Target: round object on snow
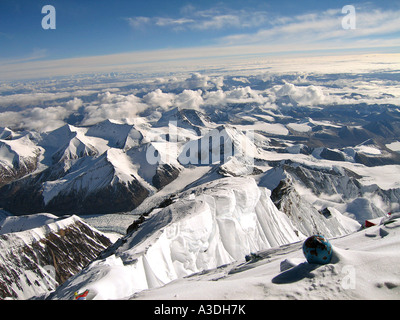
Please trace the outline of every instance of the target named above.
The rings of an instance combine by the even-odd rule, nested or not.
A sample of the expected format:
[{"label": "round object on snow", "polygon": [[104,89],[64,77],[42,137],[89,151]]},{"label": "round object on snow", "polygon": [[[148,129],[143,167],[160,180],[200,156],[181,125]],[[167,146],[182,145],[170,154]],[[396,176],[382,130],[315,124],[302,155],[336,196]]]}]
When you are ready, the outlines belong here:
[{"label": "round object on snow", "polygon": [[320,235],[313,235],[305,240],[303,247],[303,252],[309,264],[326,264],[330,263],[332,256],[332,247],[328,240],[324,236]]}]

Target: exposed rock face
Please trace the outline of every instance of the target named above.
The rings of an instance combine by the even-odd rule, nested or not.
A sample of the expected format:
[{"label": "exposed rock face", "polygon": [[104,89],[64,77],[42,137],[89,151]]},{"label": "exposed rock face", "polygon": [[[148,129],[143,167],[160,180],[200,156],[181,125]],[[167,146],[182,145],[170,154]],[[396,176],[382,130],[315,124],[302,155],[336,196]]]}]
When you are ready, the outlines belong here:
[{"label": "exposed rock face", "polygon": [[106,121],[88,128],[66,125],[51,132],[34,135],[27,134],[15,140],[0,140],[0,206],[13,214],[20,215],[44,212],[50,212],[58,215],[69,214],[91,214],[112,213],[133,210],[148,196],[177,178],[180,172],[179,165],[162,162],[157,164],[149,163],[146,158],[147,142],[140,148],[139,144],[143,137],[141,133],[129,125]]},{"label": "exposed rock face", "polygon": [[353,227],[350,228],[343,224],[341,215],[336,215],[334,211],[333,215],[328,208],[322,212],[320,212],[310,203],[301,197],[301,195],[297,192],[290,179],[282,180],[279,185],[275,188],[271,194],[271,198],[277,208],[286,214],[289,218],[297,231],[308,236],[315,234],[322,234],[334,237],[344,235],[354,231]]},{"label": "exposed rock face", "polygon": [[33,159],[26,159],[26,161],[16,164],[15,165],[11,167],[5,166],[0,165],[0,187],[10,182],[20,178],[32,172],[36,169],[37,165],[37,162],[35,158],[31,158]]},{"label": "exposed rock face", "polygon": [[[275,167],[267,172],[261,180],[261,185],[269,187],[272,191],[271,197],[277,207],[290,216],[300,215],[303,220],[306,214],[313,216],[312,220],[303,223],[309,227],[316,226],[315,220],[325,216],[328,229],[331,215],[324,213],[324,208],[332,206],[338,208],[354,217],[359,223],[363,223],[366,219],[382,217],[390,210],[400,202],[400,188],[396,188],[384,190],[375,184],[369,185],[363,185],[360,181],[362,177],[348,169],[336,167],[329,168],[315,168],[289,161],[281,164],[271,162]],[[314,232],[323,232],[319,228],[314,228]],[[308,234],[304,229],[300,228],[303,233]],[[331,234],[327,229],[326,234]],[[382,206],[375,205],[378,203]],[[297,221],[302,219],[294,219]]]},{"label": "exposed rock face", "polygon": [[44,210],[52,212],[56,214],[62,214],[68,212],[73,212],[79,214],[104,214],[132,210],[138,206],[147,196],[150,193],[141,184],[136,181],[132,181],[129,185],[119,184],[108,186],[90,193],[84,196],[78,192],[74,191],[59,194],[46,205]]},{"label": "exposed rock face", "polygon": [[0,298],[26,299],[47,293],[81,270],[101,252],[111,244],[109,239],[88,225],[75,215],[67,218],[62,218],[44,226],[20,232],[4,234],[0,235]]},{"label": "exposed rock face", "polygon": [[[110,151],[97,158],[88,157],[77,160],[66,170],[59,170],[60,176],[52,176],[53,166],[42,172],[13,182],[0,189],[0,206],[14,214],[26,214],[44,212],[49,212],[59,215],[72,213],[77,214],[109,213],[132,210],[142,202],[149,194],[149,190],[140,182],[136,176],[127,174],[121,174],[119,168],[115,165],[122,157],[124,161],[124,152],[116,150],[122,154],[113,155]],[[59,164],[54,165],[59,168]]]},{"label": "exposed rock face", "polygon": [[60,215],[72,212],[76,214],[110,213],[122,211],[128,211],[137,207],[148,195],[149,191],[145,188],[137,181],[135,179],[127,185],[119,183],[89,192],[73,190],[66,190],[66,192],[59,193],[46,204],[42,195],[41,185],[28,183],[24,185],[19,181],[3,187],[2,192],[3,194],[0,199],[5,210],[18,214],[24,214],[44,212],[51,212],[55,214]]},{"label": "exposed rock face", "polygon": [[152,183],[157,189],[161,189],[162,188],[177,178],[180,172],[177,168],[168,164],[162,164],[157,168],[156,173],[153,177],[152,179]]}]

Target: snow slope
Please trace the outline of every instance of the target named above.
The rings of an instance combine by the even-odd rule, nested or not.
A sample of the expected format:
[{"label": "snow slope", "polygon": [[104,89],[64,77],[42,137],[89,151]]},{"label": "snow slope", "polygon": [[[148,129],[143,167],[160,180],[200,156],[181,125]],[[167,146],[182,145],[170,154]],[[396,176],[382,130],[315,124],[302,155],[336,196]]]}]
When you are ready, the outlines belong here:
[{"label": "snow slope", "polygon": [[[154,210],[140,226],[127,236],[118,241],[98,259],[90,264],[87,268],[57,289],[51,298],[56,299],[70,299],[72,292],[90,289],[92,299],[118,299],[125,298],[146,289],[160,287],[174,280],[189,276],[195,273],[202,272],[241,260],[250,253],[297,242],[306,238],[283,212],[279,211],[272,202],[269,189],[258,187],[253,177],[229,177],[206,183],[183,192],[167,207]],[[348,226],[348,221],[343,217],[343,224]],[[334,212],[335,216],[341,216],[340,212]]]},{"label": "snow slope", "polygon": [[37,167],[38,160],[41,149],[32,142],[27,135],[11,140],[0,140],[0,186],[22,176],[30,173],[36,169]]},{"label": "snow slope", "polygon": [[125,124],[115,120],[105,120],[94,125],[90,127],[87,132],[87,136],[91,137],[95,137],[99,138],[104,139],[109,147],[118,148],[127,148],[132,147],[138,145],[138,141],[142,139],[141,133],[135,129],[133,125]]},{"label": "snow slope", "polygon": [[188,190],[176,202],[161,210],[157,210],[143,223],[139,229],[115,244],[109,251],[108,256],[93,262],[82,272],[59,288],[52,297],[56,299],[69,299],[72,291],[91,290],[94,299],[117,299],[127,297],[142,290],[161,286],[175,279],[235,261],[252,252],[304,239],[304,235],[296,234],[288,218],[273,205],[267,189],[258,187],[253,178],[225,178]]},{"label": "snow slope", "polygon": [[9,233],[25,231],[31,229],[43,226],[43,225],[53,223],[60,218],[56,216],[48,213],[44,213],[42,214],[31,215],[21,216],[8,216],[3,219],[0,219],[0,234],[4,234]]},{"label": "snow slope", "polygon": [[24,136],[14,140],[0,140],[0,157],[3,162],[8,165],[12,167],[15,162],[19,162],[23,159],[35,159],[39,152],[39,148],[30,140],[28,136]]},{"label": "snow slope", "polygon": [[234,157],[239,160],[239,164],[233,166],[240,168],[245,163],[251,164],[258,155],[258,150],[254,142],[254,135],[252,131],[243,132],[231,126],[225,125],[211,130],[201,138],[187,142],[182,149],[178,157],[179,162],[184,165],[208,165],[218,163],[226,163]]},{"label": "snow slope", "polygon": [[[373,220],[378,226],[330,239],[334,249],[334,256],[330,264],[323,266],[307,264],[302,252],[302,243],[306,236],[298,232],[288,217],[276,209],[271,200],[268,189],[257,187],[253,178],[224,178],[188,190],[166,208],[154,210],[136,231],[118,241],[99,258],[81,272],[58,288],[50,298],[55,299],[71,299],[73,292],[90,289],[89,299],[219,299],[382,299],[398,299],[400,294],[400,274],[397,267],[400,262],[400,228],[399,213]],[[336,210],[330,208],[332,214],[343,227],[354,228],[354,221],[343,216]]]},{"label": "snow slope", "polygon": [[93,156],[102,153],[107,150],[107,141],[86,135],[87,128],[73,126],[68,124],[50,132],[42,133],[38,138],[38,144],[43,147],[46,151],[44,155],[45,157],[44,162],[48,165],[58,162],[72,160],[88,156]]},{"label": "snow slope", "polygon": [[231,299],[239,300],[254,299],[299,299],[303,300],[338,299],[381,299],[396,300],[400,299],[400,273],[398,267],[400,263],[400,214],[394,215],[392,219],[387,219],[385,223],[393,222],[385,225],[381,222],[376,226],[342,237],[330,240],[333,246],[333,258],[331,263],[326,265],[315,265],[307,263],[302,253],[302,241],[258,252],[258,258],[246,262],[242,260],[214,269],[176,280],[160,288],[143,291],[130,298],[135,299],[214,299],[218,300]]}]

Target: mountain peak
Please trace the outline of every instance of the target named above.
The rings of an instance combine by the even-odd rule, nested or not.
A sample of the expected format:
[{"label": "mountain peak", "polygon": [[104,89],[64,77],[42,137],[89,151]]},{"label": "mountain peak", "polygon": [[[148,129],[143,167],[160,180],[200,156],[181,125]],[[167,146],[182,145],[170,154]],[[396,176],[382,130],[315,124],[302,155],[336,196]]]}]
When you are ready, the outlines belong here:
[{"label": "mountain peak", "polygon": [[127,144],[129,139],[130,144],[129,147],[133,147],[133,140],[139,141],[142,137],[140,133],[135,129],[133,125],[114,120],[108,120],[108,119],[89,127],[87,131],[87,136],[95,137],[103,139],[106,141],[108,146],[112,148],[124,148]]}]

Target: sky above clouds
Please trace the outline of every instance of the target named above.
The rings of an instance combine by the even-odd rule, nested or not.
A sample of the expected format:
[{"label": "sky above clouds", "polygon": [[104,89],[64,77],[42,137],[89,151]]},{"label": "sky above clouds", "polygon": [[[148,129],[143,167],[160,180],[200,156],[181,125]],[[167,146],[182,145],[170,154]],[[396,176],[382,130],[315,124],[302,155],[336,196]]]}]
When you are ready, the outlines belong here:
[{"label": "sky above clouds", "polygon": [[[146,66],[153,63],[208,59],[217,57],[223,59],[237,55],[261,57],[271,55],[358,52],[365,53],[372,52],[397,53],[400,47],[400,3],[396,0],[374,1],[323,1],[267,0],[191,1],[176,0],[164,1],[157,0],[139,1],[118,0],[112,1],[100,0],[94,1],[64,0],[1,0],[0,5],[0,80],[4,80],[100,71],[125,70],[131,67]],[[43,5],[52,4],[56,10],[56,30],[43,30],[41,23],[44,16],[41,12]],[[356,30],[346,30],[342,28],[343,6],[351,4],[356,8]]]}]

